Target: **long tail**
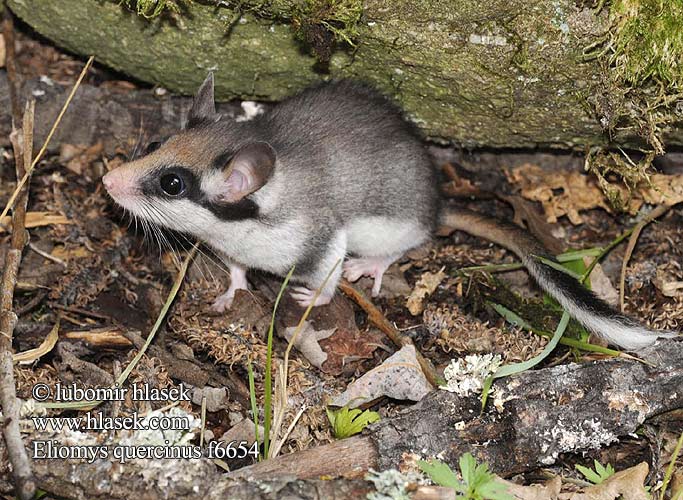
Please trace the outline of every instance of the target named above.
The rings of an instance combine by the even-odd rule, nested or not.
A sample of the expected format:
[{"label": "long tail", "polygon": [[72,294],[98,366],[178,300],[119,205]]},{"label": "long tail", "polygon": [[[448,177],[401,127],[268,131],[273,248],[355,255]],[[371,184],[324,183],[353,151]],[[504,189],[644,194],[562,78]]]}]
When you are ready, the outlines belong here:
[{"label": "long tail", "polygon": [[642,326],[630,318],[621,314],[570,276],[543,263],[538,257],[555,260],[552,256],[548,255],[542,244],[527,232],[516,226],[498,221],[471,211],[447,207],[443,209],[440,216],[440,223],[448,228],[463,231],[475,236],[489,240],[510,250],[516,254],[540,286],[563,306],[567,312],[589,330],[610,342],[625,349],[635,351],[652,344],[660,337],[672,337],[678,335],[673,332],[657,332]]}]

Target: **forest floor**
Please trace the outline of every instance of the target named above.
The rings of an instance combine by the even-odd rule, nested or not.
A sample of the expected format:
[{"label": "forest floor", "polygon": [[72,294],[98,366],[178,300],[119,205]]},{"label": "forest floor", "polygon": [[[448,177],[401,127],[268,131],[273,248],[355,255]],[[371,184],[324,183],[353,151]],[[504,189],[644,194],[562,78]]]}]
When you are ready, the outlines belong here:
[{"label": "forest floor", "polygon": [[[137,143],[155,139],[145,131],[145,123],[134,123],[125,139],[118,130],[116,145],[103,133],[92,143],[69,142],[69,129],[61,130],[31,178],[28,207],[30,246],[25,249],[15,289],[14,310],[18,316],[12,346],[17,353],[39,347],[52,331],[58,331],[58,340],[41,354],[14,366],[18,398],[30,401],[35,384],[77,384],[83,387],[109,387],[132,361],[160,314],[192,245],[175,234],[145,234],[113,205],[102,185],[101,176],[130,157]],[[562,310],[544,298],[523,269],[502,272],[497,266],[516,263],[514,255],[486,241],[457,232],[412,251],[388,271],[380,297],[371,300],[339,294],[332,305],[312,311],[288,358],[287,396],[282,404],[281,455],[329,444],[335,440],[325,407],[336,398],[368,398],[364,406],[387,421],[409,408],[424,375],[378,369],[398,348],[368,316],[369,304],[442,375],[451,360],[473,354],[497,354],[505,365],[534,358],[549,340],[505,320],[492,304],[502,305],[540,330],[554,332]],[[253,442],[252,393],[258,408],[264,409],[268,326],[282,279],[257,272],[250,274],[252,292],[239,294],[232,309],[224,314],[211,313],[210,304],[228,285],[228,272],[208,248],[202,247],[191,261],[179,291],[149,351],[135,365],[127,381],[159,388],[192,387],[192,401],[179,401],[174,407],[201,420],[203,397],[207,408],[203,434],[208,438]],[[430,148],[442,175],[442,189],[451,203],[524,224],[556,254],[573,250],[604,248],[639,222],[657,203],[657,189],[641,185],[632,191],[630,212],[613,211],[596,180],[583,173],[583,157],[579,153],[466,151],[431,144]],[[683,205],[678,203],[643,228],[631,255],[626,257],[627,239],[604,256],[590,280],[595,292],[619,307],[622,263],[627,260],[623,291],[623,311],[654,329],[683,330]],[[503,475],[522,485],[563,476],[562,491],[568,495],[583,491],[591,483],[574,465],[611,464],[618,472],[644,462],[651,468],[645,481],[652,488],[661,483],[683,426],[680,406],[609,445],[579,447],[543,467],[511,468],[521,473]],[[22,27],[17,34],[17,68],[20,79],[69,88],[85,64]],[[161,103],[172,98],[164,89],[150,88],[95,65],[82,83],[100,92],[98,100],[135,91]],[[286,332],[291,335],[304,312],[285,294],[278,311],[273,348],[273,375],[285,366]],[[560,344],[537,368],[605,361],[612,356],[606,349],[592,351]],[[0,140],[0,206],[4,207],[16,187],[13,152],[6,136]],[[660,161],[656,179],[683,199],[683,157],[673,154]],[[127,398],[119,403],[106,402],[99,408],[104,414],[133,415],[168,408],[168,401],[140,401]],[[355,387],[350,383],[369,373],[392,390],[369,395],[367,385]],[[9,219],[0,230],[0,268],[10,248]],[[588,342],[587,332],[571,321],[565,336]],[[683,489],[683,472],[680,466],[673,476],[674,491]],[[252,459],[224,460],[230,470],[252,463]],[[238,102],[222,108],[234,116],[244,112]],[[75,410],[49,409],[51,416],[75,416]],[[573,263],[580,274],[592,260],[590,256]],[[362,280],[354,285],[369,297],[370,281]],[[5,105],[1,122],[7,123],[11,106]],[[39,110],[42,95],[33,91]],[[249,390],[249,372],[253,373],[253,390]],[[8,474],[7,459],[4,455],[2,470]]]}]

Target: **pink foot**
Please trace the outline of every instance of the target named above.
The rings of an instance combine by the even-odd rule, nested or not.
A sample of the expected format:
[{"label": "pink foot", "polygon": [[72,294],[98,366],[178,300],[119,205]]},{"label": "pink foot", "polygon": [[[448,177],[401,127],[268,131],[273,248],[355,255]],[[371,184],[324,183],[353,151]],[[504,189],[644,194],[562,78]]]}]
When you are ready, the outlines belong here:
[{"label": "pink foot", "polygon": [[[316,292],[304,287],[294,287],[291,295],[297,302],[300,306],[304,307],[308,307],[313,301],[314,296]],[[323,291],[318,297],[315,302],[313,306],[319,306],[327,304],[331,301],[333,294],[327,294]]]},{"label": "pink foot", "polygon": [[235,294],[237,290],[248,290],[248,283],[246,277],[246,269],[236,266],[230,265],[230,285],[227,291],[216,298],[211,307],[212,310],[216,312],[221,313],[230,308],[233,302]]},{"label": "pink foot", "polygon": [[393,255],[392,256],[380,257],[350,258],[344,263],[343,272],[344,277],[350,282],[354,282],[363,276],[367,276],[374,279],[374,283],[372,289],[372,296],[375,297],[379,294],[381,287],[383,275],[389,266],[401,256]]}]

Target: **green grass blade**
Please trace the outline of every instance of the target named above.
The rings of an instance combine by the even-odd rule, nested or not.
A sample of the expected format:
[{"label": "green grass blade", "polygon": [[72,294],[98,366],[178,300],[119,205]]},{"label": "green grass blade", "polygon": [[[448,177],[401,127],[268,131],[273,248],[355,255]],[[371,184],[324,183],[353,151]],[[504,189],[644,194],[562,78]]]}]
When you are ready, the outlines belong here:
[{"label": "green grass blade", "polygon": [[[251,362],[247,363],[248,376],[249,388],[250,400],[250,404],[252,413],[252,417],[254,422],[254,428],[255,442],[258,443],[259,441],[258,425],[259,419],[259,414],[256,399],[255,383],[254,374]],[[259,462],[262,458],[261,453],[259,455]]]},{"label": "green grass blade", "polygon": [[499,378],[522,372],[530,369],[538,364],[548,356],[556,347],[565,331],[570,319],[569,314],[565,311],[562,316],[560,321],[551,339],[539,355],[527,361],[502,366],[493,376],[495,378]]},{"label": "green grass blade", "polygon": [[268,457],[270,435],[272,415],[272,352],[274,325],[276,312],[287,285],[294,271],[293,266],[284,280],[276,299],[273,310],[267,338],[267,354],[265,371],[264,392],[264,456]]}]

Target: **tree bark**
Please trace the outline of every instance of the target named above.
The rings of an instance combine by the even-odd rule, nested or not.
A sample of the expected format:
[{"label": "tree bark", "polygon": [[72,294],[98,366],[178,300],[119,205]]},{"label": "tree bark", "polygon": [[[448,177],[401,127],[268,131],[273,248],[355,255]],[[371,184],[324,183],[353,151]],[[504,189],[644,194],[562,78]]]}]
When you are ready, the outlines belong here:
[{"label": "tree bark", "polygon": [[[365,0],[356,49],[334,51],[329,68],[332,77],[353,77],[369,82],[396,99],[427,136],[447,139],[466,147],[579,147],[605,143],[607,139],[588,101],[599,98],[600,87],[608,102],[613,90],[600,85],[606,78],[602,61],[584,61],[583,49],[603,37],[608,29],[605,12],[598,15],[588,6],[569,0],[517,0],[467,1]],[[315,60],[296,40],[288,25],[244,15],[238,18],[231,8],[196,1],[188,4],[187,11],[172,18],[162,16],[150,22],[128,11],[114,0],[7,0],[14,12],[39,32],[77,54],[96,54],[97,60],[140,79],[188,94],[194,92],[209,70],[215,71],[218,97],[225,99],[240,98],[277,100],[323,78],[316,70]],[[639,145],[633,130],[615,134],[615,144]],[[683,130],[671,127],[663,134],[670,144],[683,144]],[[265,2],[284,18],[292,2]]]}]

